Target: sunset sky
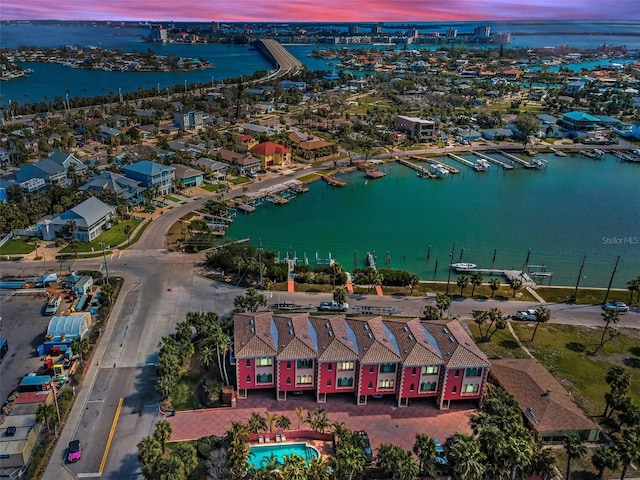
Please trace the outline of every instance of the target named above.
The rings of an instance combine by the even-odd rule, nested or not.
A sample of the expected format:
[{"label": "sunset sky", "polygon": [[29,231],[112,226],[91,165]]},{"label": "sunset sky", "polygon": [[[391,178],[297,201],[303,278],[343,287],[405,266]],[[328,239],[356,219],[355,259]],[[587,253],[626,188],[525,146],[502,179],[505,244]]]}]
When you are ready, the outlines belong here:
[{"label": "sunset sky", "polygon": [[323,22],[414,21],[536,20],[590,19],[595,20],[640,20],[640,0],[574,0],[570,1],[554,0],[316,0],[185,0],[178,2],[167,0],[65,0],[59,3],[48,0],[3,0],[0,12],[0,20],[30,20],[53,19],[63,20],[208,21],[233,22],[298,22],[319,21]]}]

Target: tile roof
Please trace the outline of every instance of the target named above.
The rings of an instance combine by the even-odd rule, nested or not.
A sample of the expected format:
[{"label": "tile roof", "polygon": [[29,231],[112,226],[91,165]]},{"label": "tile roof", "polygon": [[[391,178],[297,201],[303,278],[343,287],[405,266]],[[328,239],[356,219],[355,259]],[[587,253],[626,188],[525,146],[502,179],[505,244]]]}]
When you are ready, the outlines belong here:
[{"label": "tile roof", "polygon": [[256,145],[249,150],[252,153],[256,155],[265,156],[277,154],[283,154],[290,153],[291,149],[282,145],[278,144],[274,142],[263,142]]},{"label": "tile roof", "polygon": [[540,362],[535,359],[503,359],[493,361],[491,366],[490,375],[507,391],[513,395],[532,428],[539,433],[547,431],[555,432],[563,431],[600,430],[599,426],[589,419],[577,404],[574,399]]},{"label": "tile roof", "polygon": [[490,364],[487,358],[482,351],[478,348],[470,337],[456,320],[445,322],[426,321],[422,323],[433,337],[442,356],[445,364],[448,368],[482,366],[487,368]]}]

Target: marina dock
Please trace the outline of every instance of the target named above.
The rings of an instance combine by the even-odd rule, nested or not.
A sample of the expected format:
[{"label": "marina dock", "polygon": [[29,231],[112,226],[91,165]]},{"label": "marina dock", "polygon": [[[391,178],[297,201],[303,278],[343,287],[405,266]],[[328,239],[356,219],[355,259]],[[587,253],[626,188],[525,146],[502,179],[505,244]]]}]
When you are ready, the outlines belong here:
[{"label": "marina dock", "polygon": [[342,180],[330,175],[321,175],[322,179],[326,181],[328,185],[335,186],[344,186],[348,183],[346,181]]},{"label": "marina dock", "polygon": [[514,155],[508,153],[501,150],[497,150],[497,154],[498,153],[509,159],[526,167],[530,167],[531,163],[524,160]]},{"label": "marina dock", "polygon": [[480,153],[476,151],[471,151],[471,153],[481,158],[499,166],[506,170],[510,170],[514,168],[512,164],[505,163],[501,161],[487,155]]},{"label": "marina dock", "polygon": [[476,164],[459,156],[452,153],[447,153],[447,156],[460,163],[471,168],[475,168]]}]

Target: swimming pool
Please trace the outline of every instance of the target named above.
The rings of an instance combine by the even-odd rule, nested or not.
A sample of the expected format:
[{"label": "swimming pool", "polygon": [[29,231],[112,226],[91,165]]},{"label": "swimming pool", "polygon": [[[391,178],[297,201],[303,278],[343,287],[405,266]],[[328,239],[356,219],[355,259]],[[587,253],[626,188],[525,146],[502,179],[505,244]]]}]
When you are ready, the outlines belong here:
[{"label": "swimming pool", "polygon": [[250,447],[251,453],[248,460],[249,465],[257,469],[261,468],[266,465],[272,455],[280,462],[283,462],[285,456],[293,454],[299,455],[305,459],[308,465],[312,459],[319,457],[319,453],[315,448],[304,443],[298,443],[282,444],[274,443],[276,444],[254,445]]}]

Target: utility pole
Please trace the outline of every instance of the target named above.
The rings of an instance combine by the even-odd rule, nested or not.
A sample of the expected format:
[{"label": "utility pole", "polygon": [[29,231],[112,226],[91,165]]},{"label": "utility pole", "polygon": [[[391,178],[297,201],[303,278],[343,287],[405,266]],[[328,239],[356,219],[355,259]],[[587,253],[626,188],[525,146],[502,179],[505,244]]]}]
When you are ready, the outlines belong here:
[{"label": "utility pole", "polygon": [[259,241],[259,246],[258,250],[259,256],[259,286],[261,290],[263,287],[263,279],[262,258],[262,254],[263,248],[262,250],[261,238]]},{"label": "utility pole", "polygon": [[610,279],[606,293],[603,303],[604,304],[608,303],[607,302],[610,291],[615,274],[617,270],[620,258],[620,256],[618,256],[613,270]]},{"label": "utility pole", "polygon": [[104,243],[102,237],[102,231],[101,234],[100,240],[102,248],[103,258],[105,269],[107,283],[109,283],[109,273],[107,260],[105,250]]},{"label": "utility pole", "polygon": [[577,279],[576,284],[572,297],[572,301],[575,302],[577,298],[577,293],[579,286],[580,281],[585,263],[587,255],[585,254],[584,254],[581,266],[579,270],[578,278]]},{"label": "utility pole", "polygon": [[448,273],[447,284],[446,291],[446,295],[449,295],[449,293],[451,274],[452,267],[451,265],[453,261],[455,253],[455,243],[454,241],[452,248],[452,250],[449,255],[450,257]]}]

